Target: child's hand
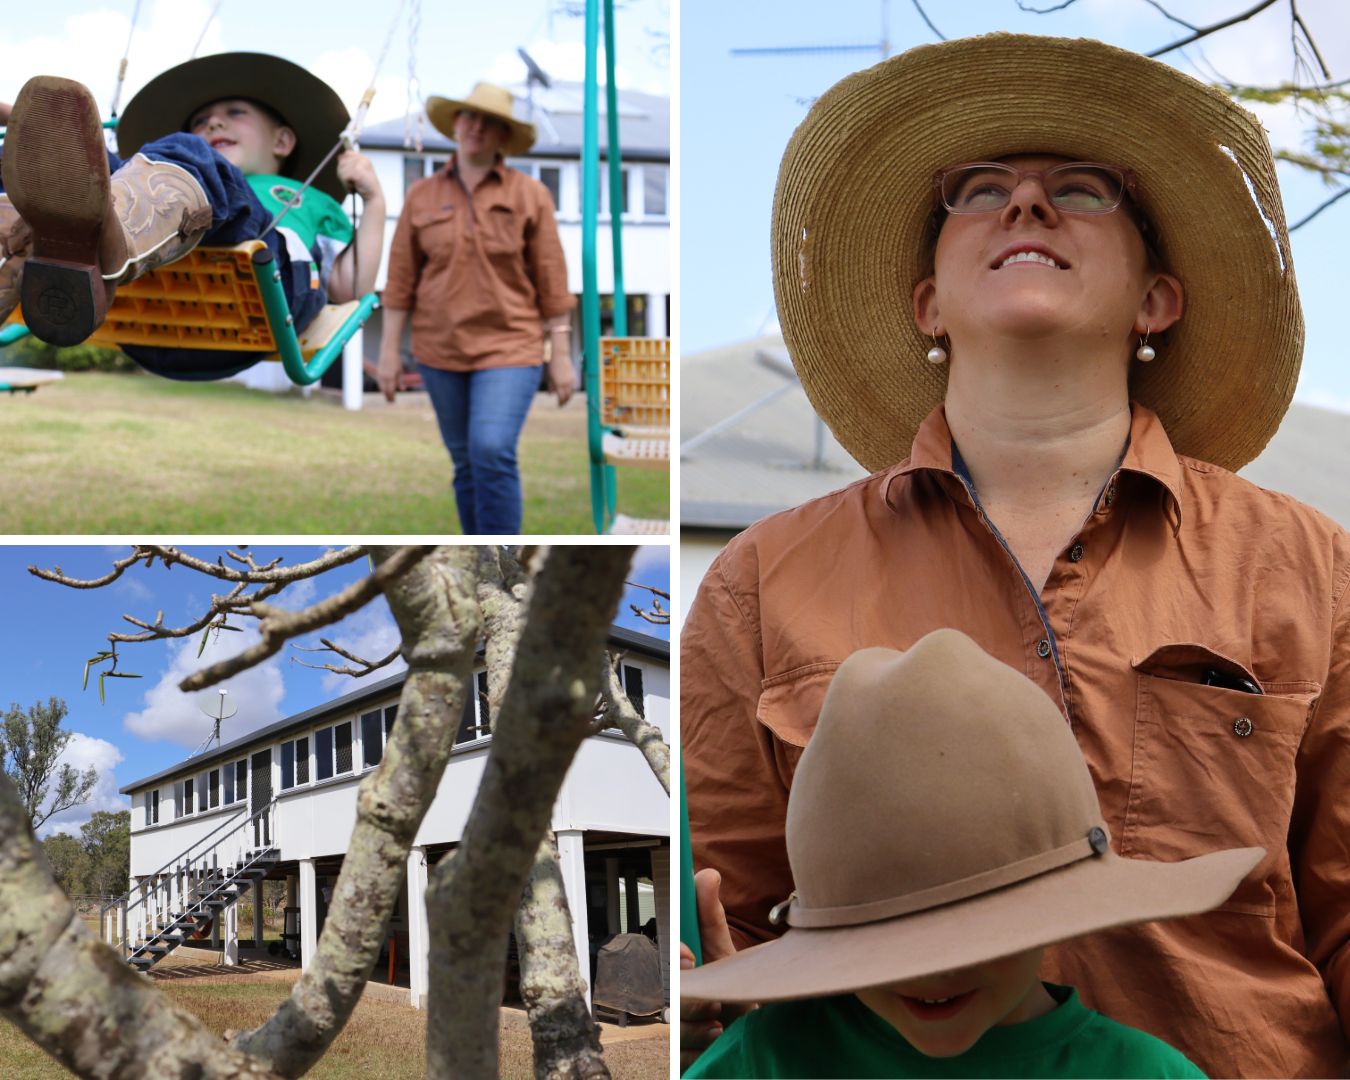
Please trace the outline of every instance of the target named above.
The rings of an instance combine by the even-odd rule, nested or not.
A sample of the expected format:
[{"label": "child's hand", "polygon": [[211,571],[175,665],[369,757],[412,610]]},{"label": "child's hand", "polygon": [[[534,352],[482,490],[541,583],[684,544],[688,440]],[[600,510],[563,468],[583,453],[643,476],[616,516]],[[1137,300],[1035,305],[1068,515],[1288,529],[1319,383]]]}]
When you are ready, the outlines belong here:
[{"label": "child's hand", "polygon": [[[748,1009],[744,1006],[681,999],[680,1067],[683,1073],[722,1032],[724,1025]],[[706,867],[695,875],[695,889],[699,918],[700,939],[704,963],[710,963],[735,953],[724,908],[720,900],[720,872]],[[692,953],[687,946],[680,944],[681,970],[694,967]]]},{"label": "child's hand", "polygon": [[12,108],[11,103],[5,102],[0,102],[0,125],[7,125],[9,121]]},{"label": "child's hand", "polygon": [[356,191],[364,202],[377,198],[383,199],[383,193],[372,163],[368,157],[356,151],[345,151],[337,157],[337,170],[339,179],[350,189]]}]

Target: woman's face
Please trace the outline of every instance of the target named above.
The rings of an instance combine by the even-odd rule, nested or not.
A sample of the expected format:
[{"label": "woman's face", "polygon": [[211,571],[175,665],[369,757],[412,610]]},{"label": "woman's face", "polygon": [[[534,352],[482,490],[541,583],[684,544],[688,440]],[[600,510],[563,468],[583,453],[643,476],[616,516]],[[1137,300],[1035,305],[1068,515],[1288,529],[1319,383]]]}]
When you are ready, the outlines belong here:
[{"label": "woman's face", "polygon": [[[1029,339],[1064,333],[1116,341],[1125,349],[1135,334],[1165,330],[1180,315],[1181,288],[1176,279],[1150,270],[1142,234],[1124,206],[1108,213],[1072,213],[1057,209],[1049,200],[1038,176],[1023,176],[1004,209],[980,213],[951,214],[944,220],[936,245],[934,274],[915,286],[915,314],[924,333],[949,335],[958,350],[962,341],[990,334],[1004,338]],[[1017,155],[1000,160],[1022,170],[1044,170],[1069,159],[1051,155]],[[1036,257],[1011,258],[1020,252],[1034,252]]]}]

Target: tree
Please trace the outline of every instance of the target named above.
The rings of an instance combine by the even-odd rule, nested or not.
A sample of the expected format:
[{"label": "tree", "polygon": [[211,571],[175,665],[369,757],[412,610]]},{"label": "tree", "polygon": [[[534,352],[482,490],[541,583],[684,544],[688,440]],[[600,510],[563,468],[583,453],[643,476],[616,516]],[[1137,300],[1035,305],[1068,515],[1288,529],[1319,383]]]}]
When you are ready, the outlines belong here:
[{"label": "tree", "polygon": [[[124,644],[209,633],[250,617],[259,621],[259,643],[184,680],[182,689],[197,690],[278,652],[289,639],[330,625],[383,591],[399,628],[409,670],[382,764],[361,783],[356,824],[314,959],[285,1003],[261,1026],[222,1045],[192,1018],[170,1009],[155,989],[122,965],[97,960],[105,948],[73,921],[27,830],[12,827],[19,803],[11,787],[0,781],[0,1010],[74,1071],[110,1076],[194,1072],[211,1076],[300,1075],[324,1054],[359,998],[375,958],[413,838],[441,780],[481,640],[488,658],[494,732],[484,773],[461,844],[433,870],[427,892],[432,935],[427,1065],[432,1075],[496,1076],[500,967],[513,921],[549,926],[556,897],[533,883],[547,880],[548,818],[562,780],[581,741],[594,730],[608,662],[603,651],[633,548],[561,547],[512,551],[495,548],[347,548],[298,566],[258,565],[246,551],[207,563],[170,547],[138,546],[100,580],[77,583],[56,569],[33,572],[63,584],[89,588],[112,583],[135,564],[181,566],[233,584],[199,619],[179,628],[127,617],[139,632],[108,634],[108,646],[92,662],[118,677]],[[522,941],[522,969],[534,963],[536,1075],[607,1076],[593,1022],[584,1008],[574,952],[554,958],[544,933]],[[303,611],[284,611],[265,602],[286,587],[369,554],[374,565],[371,575]],[[341,653],[357,674],[387,663]]]},{"label": "tree", "polygon": [[81,845],[88,861],[86,891],[103,896],[118,895],[126,889],[130,873],[130,811],[124,810],[116,812],[96,811],[81,829]]},{"label": "tree", "polygon": [[[82,774],[67,763],[57,768],[58,759],[73,737],[73,732],[61,731],[61,724],[67,713],[67,704],[53,695],[45,704],[38,702],[26,711],[16,704],[11,705],[0,728],[0,764],[17,789],[34,831],[55,814],[83,803],[87,800],[97,781],[97,771],[91,766]],[[55,794],[48,800],[53,780],[57,783]]]},{"label": "tree", "polygon": [[87,878],[89,868],[89,858],[79,840],[65,833],[55,833],[42,840],[42,849],[55,880],[70,897],[89,893]]}]

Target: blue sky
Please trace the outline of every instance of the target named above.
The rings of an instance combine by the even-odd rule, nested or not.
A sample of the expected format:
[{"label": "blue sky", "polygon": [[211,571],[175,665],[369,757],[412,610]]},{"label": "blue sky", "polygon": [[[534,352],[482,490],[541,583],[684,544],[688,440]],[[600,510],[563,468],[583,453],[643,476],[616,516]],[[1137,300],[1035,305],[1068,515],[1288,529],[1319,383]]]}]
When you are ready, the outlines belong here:
[{"label": "blue sky", "polygon": [[[774,56],[732,56],[732,48],[880,43],[884,4],[876,1],[823,5],[813,0],[685,0],[681,7],[681,264],[681,349],[688,354],[776,329],[770,276],[768,228],[773,187],[782,150],[813,99],[845,74],[879,61],[881,52]],[[1294,258],[1309,336],[1299,391],[1301,400],[1350,410],[1350,365],[1345,364],[1345,249],[1350,237],[1350,199],[1345,199],[1293,236]],[[951,38],[1000,29],[1063,36],[1090,36],[1142,52],[1163,46],[1187,34],[1142,0],[1080,0],[1062,12],[1042,16],[1021,12],[1014,0],[970,0],[957,4],[928,0],[922,5],[940,31]],[[1203,40],[1201,47],[1164,58],[1200,78],[1207,63],[1231,80],[1273,84],[1292,76],[1288,5],[1279,3],[1248,22]],[[1341,0],[1301,0],[1298,6],[1336,80],[1350,77],[1350,7]],[[887,32],[892,53],[936,40],[910,2],[890,0]],[[1298,220],[1326,196],[1320,183],[1282,165],[1280,177],[1289,222]],[[1197,25],[1206,25],[1250,6],[1242,0],[1169,0],[1163,7]],[[1286,111],[1260,113],[1276,144],[1296,149],[1296,131]],[[1036,0],[1034,7],[1052,7],[1052,0]]]},{"label": "blue sky", "polygon": [[[141,674],[143,679],[107,679],[105,704],[99,702],[96,678],[82,691],[84,662],[104,648],[110,630],[135,631],[121,617],[127,613],[151,623],[162,609],[165,625],[184,625],[202,614],[211,594],[227,591],[230,586],[180,568],[132,566],[115,584],[98,590],[77,590],[40,580],[28,573],[27,566],[60,567],[69,577],[102,577],[130,548],[90,545],[61,547],[0,546],[0,592],[8,618],[0,623],[0,709],[15,703],[25,707],[55,694],[70,706],[65,728],[78,734],[67,753],[77,768],[95,764],[102,774],[93,802],[52,819],[56,830],[75,833],[92,810],[127,806],[116,788],[189,757],[213,726],[201,706],[214,707],[220,696],[215,688],[188,696],[177,689],[178,682],[194,669],[233,654],[256,638],[256,633],[224,633],[197,659],[199,636],[176,642],[154,642],[120,646],[120,670]],[[222,726],[224,742],[358,688],[360,681],[294,664],[291,655],[318,664],[330,658],[291,650],[224,683],[238,712]],[[363,656],[382,657],[397,643],[396,630],[382,596],[322,634]],[[272,602],[296,609],[336,592],[368,571],[365,559],[331,572],[317,582],[292,585]],[[668,547],[641,547],[630,579],[670,591]],[[627,610],[629,600],[650,606],[650,594],[628,589],[615,622],[667,640],[670,628],[642,621]],[[325,550],[320,546],[263,546],[250,549],[261,564],[280,554],[286,566],[306,561]],[[185,550],[213,559],[223,548],[186,546]],[[367,678],[382,678],[402,667],[402,661]],[[318,633],[303,643],[317,645]]]},{"label": "blue sky", "polygon": [[[400,4],[357,3],[352,0],[222,0],[212,20],[213,0],[141,0],[121,104],[154,75],[189,58],[201,37],[197,55],[226,51],[266,51],[303,64],[333,86],[352,109],[369,83]],[[557,78],[579,80],[583,75],[582,19],[567,15],[560,0],[497,0],[483,5],[422,0],[415,49],[409,49],[412,0],[404,0],[371,107],[370,122],[404,116],[408,98],[410,53],[423,96],[464,94],[478,78],[505,83],[524,80],[525,68],[514,50],[524,46],[547,73]],[[109,109],[137,0],[48,0],[42,3],[6,3],[0,31],[0,100],[12,101],[22,83],[33,74],[53,74],[79,79],[89,85],[105,112]],[[669,93],[668,33],[670,0],[630,0],[616,15],[617,84],[659,94]]]}]

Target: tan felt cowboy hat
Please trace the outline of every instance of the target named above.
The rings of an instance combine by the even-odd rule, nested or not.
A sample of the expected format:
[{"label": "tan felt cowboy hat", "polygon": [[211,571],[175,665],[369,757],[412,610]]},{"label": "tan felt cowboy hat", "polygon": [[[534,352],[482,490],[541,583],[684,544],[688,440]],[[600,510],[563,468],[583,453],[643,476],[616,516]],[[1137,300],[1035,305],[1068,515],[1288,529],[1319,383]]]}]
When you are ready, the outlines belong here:
[{"label": "tan felt cowboy hat", "polygon": [[481,113],[506,124],[510,132],[502,149],[503,157],[522,155],[536,142],[537,133],[533,124],[516,119],[513,113],[513,96],[508,89],[485,82],[478,82],[466,99],[451,99],[435,96],[429,97],[426,102],[426,114],[432,125],[449,138],[455,140],[454,121],[460,111],[469,110]]},{"label": "tan felt cowboy hat", "polygon": [[798,765],[787,804],[786,842],[797,891],[773,915],[789,927],[783,937],[681,975],[681,996],[712,1001],[768,1001],[829,995],[923,977],[982,963],[1110,927],[1203,912],[1222,903],[1264,854],[1260,848],[1229,849],[1170,864],[1122,858],[1112,852],[1091,778],[1068,724],[1042,690],[953,629],[930,632],[905,653],[876,647],[855,653],[841,664],[828,690],[815,731]]},{"label": "tan felt cowboy hat", "polygon": [[772,257],[778,313],[786,342],[810,401],[844,447],[869,470],[885,469],[909,456],[917,425],[945,394],[946,368],[925,362],[933,343],[914,326],[912,287],[931,271],[931,216],[937,206],[933,175],[945,166],[1024,153],[1046,153],[1126,167],[1137,175],[1136,201],[1158,231],[1164,264],[1186,287],[1186,314],[1157,345],[1157,359],[1132,371],[1131,395],[1159,414],[1177,451],[1235,470],[1256,456],[1276,430],[1295,389],[1303,342],[1303,325],[1270,145],[1257,119],[1222,93],[1159,62],[1096,41],[995,34],[916,48],[842,80],[820,97],[791,138],[781,164],[773,206]]},{"label": "tan felt cowboy hat", "polygon": [[[301,66],[269,54],[237,52],[211,55],[187,61],[156,76],[129,101],[117,125],[118,155],[129,158],[146,143],[175,132],[185,131],[193,113],[205,105],[222,99],[241,98],[260,102],[280,115],[297,135],[297,146],[285,164],[285,175],[298,180],[306,179],[337,141],[350,119],[346,106],[330,86]],[[335,158],[323,170],[312,185],[340,201],[348,191],[338,178]]]}]

